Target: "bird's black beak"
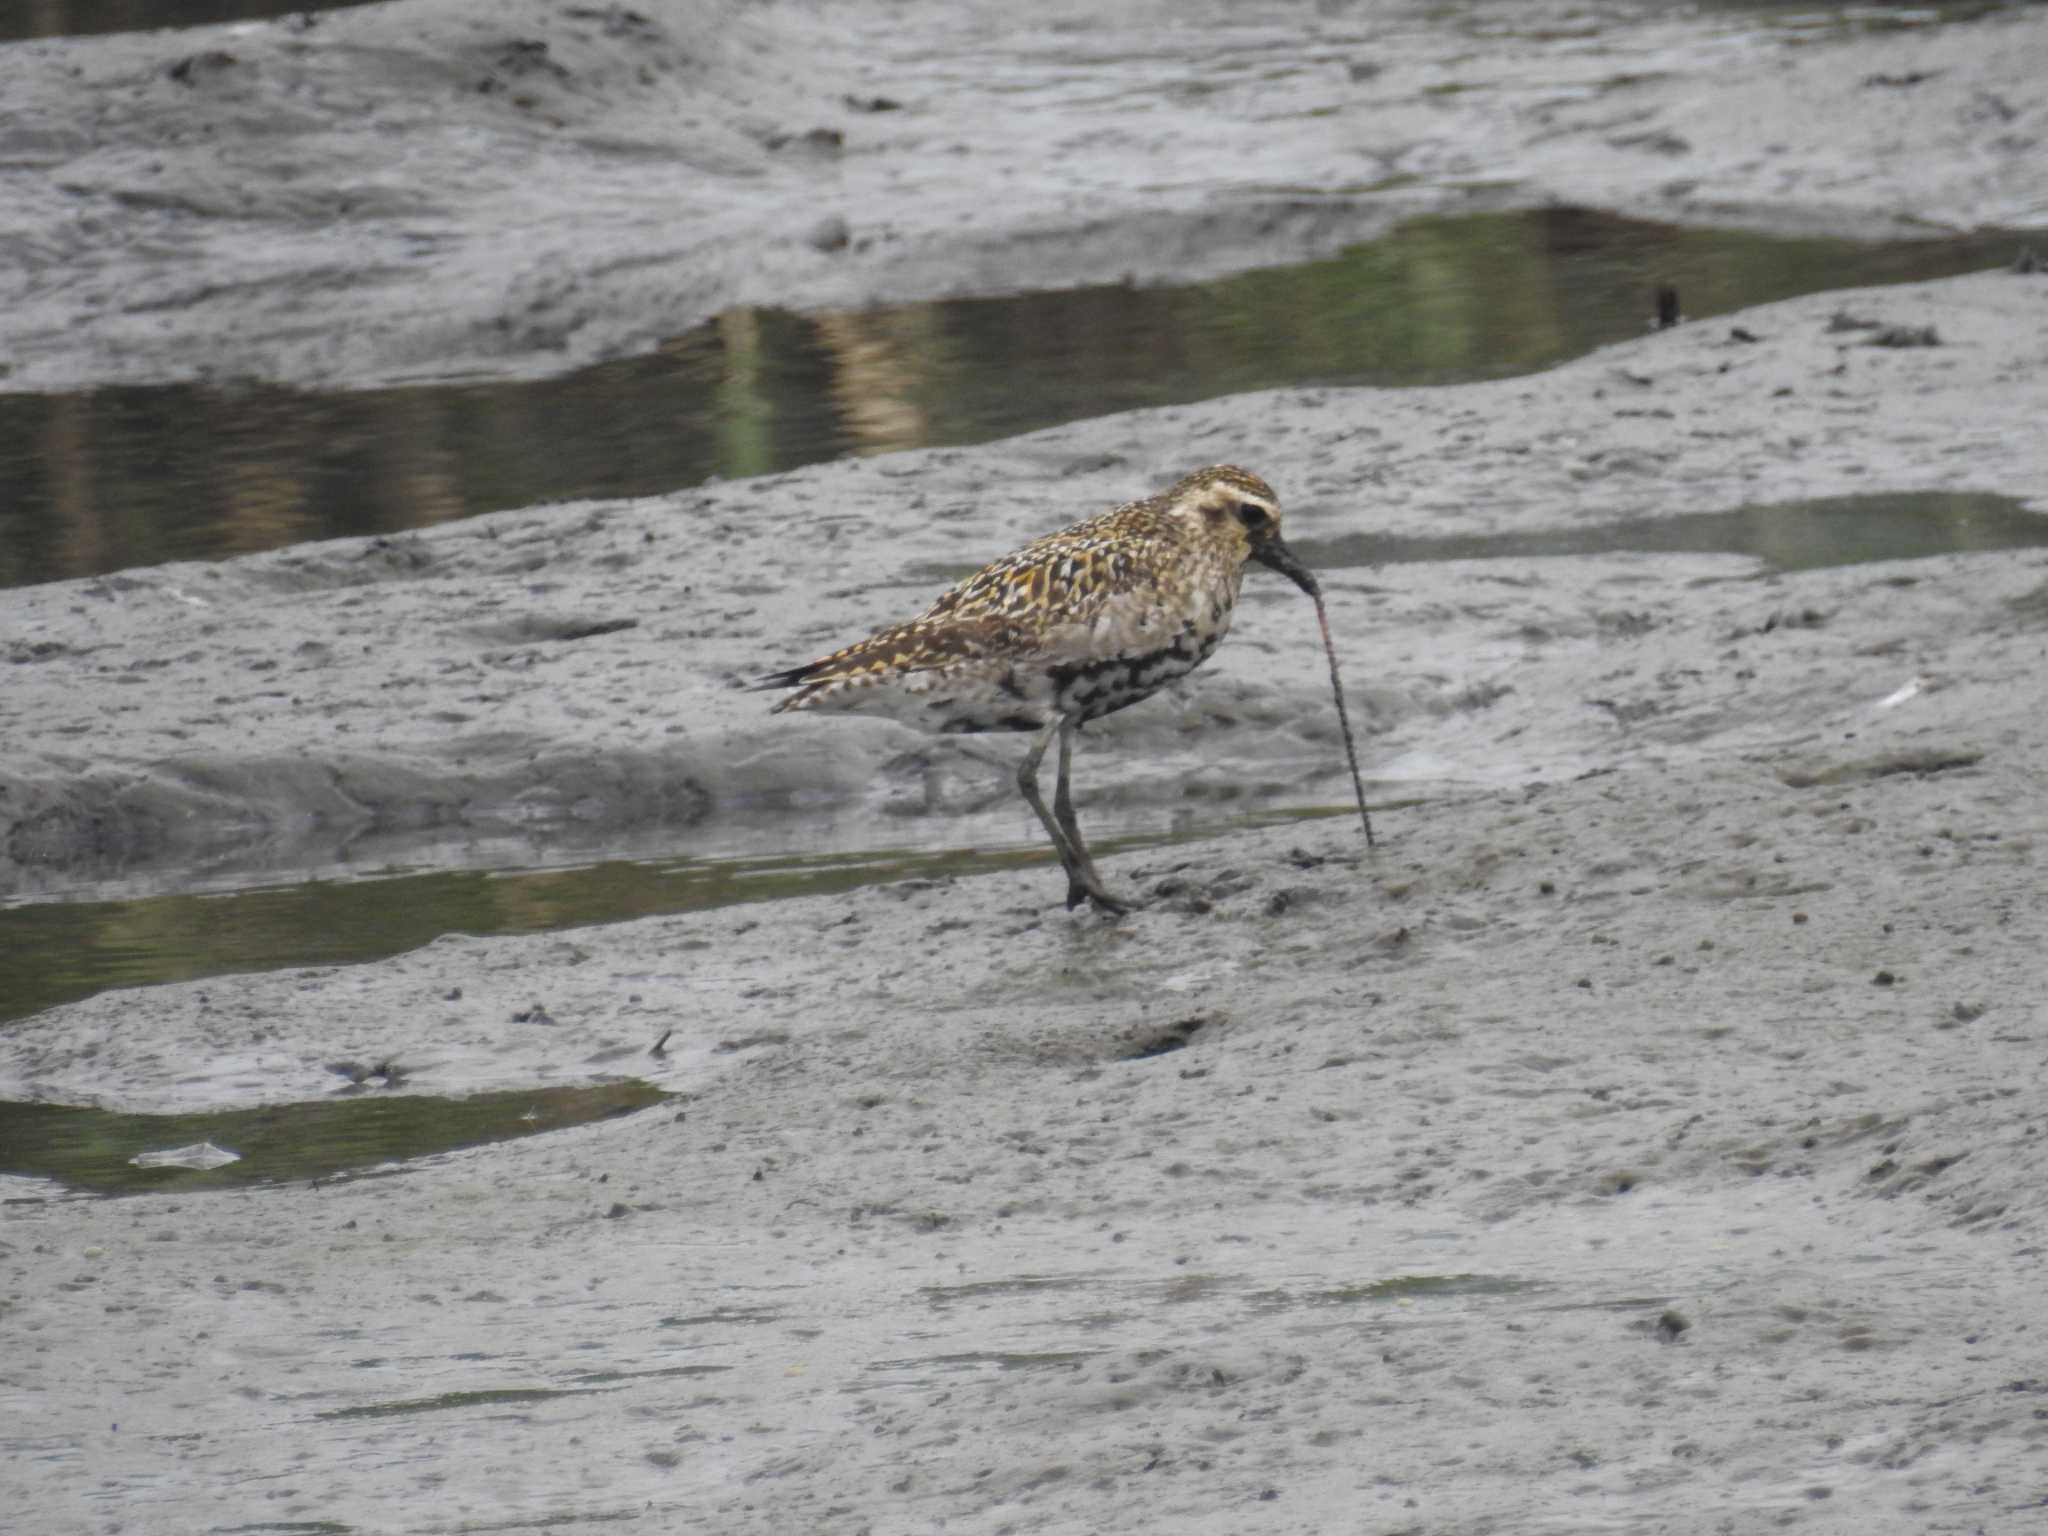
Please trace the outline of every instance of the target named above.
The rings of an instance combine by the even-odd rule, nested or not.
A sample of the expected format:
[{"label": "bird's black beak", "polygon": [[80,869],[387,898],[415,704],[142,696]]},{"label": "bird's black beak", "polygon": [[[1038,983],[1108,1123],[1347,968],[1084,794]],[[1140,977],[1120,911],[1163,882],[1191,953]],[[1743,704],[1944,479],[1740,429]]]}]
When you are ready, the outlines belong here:
[{"label": "bird's black beak", "polygon": [[1283,542],[1276,533],[1252,540],[1250,558],[1286,576],[1313,598],[1320,598],[1319,585],[1314,575]]}]

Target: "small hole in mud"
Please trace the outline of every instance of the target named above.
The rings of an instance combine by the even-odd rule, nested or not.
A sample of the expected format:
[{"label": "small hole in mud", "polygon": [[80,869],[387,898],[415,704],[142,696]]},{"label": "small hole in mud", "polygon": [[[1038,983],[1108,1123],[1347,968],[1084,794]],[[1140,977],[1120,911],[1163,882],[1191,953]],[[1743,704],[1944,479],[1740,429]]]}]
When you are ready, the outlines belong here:
[{"label": "small hole in mud", "polygon": [[1122,1055],[1124,1060],[1140,1060],[1157,1057],[1184,1049],[1195,1035],[1212,1021],[1205,1016],[1197,1015],[1179,1021],[1142,1037]]}]

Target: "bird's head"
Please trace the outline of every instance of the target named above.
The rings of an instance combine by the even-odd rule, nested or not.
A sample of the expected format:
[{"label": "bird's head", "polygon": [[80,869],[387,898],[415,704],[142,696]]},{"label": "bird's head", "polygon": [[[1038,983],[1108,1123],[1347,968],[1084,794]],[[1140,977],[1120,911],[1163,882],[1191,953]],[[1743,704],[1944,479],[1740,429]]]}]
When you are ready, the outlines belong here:
[{"label": "bird's head", "polygon": [[1320,593],[1315,577],[1284,543],[1280,535],[1281,511],[1277,495],[1263,479],[1235,465],[1215,465],[1191,472],[1164,494],[1168,514],[1186,522],[1194,536],[1205,543],[1218,544],[1239,563],[1252,559],[1285,575],[1313,597]]}]

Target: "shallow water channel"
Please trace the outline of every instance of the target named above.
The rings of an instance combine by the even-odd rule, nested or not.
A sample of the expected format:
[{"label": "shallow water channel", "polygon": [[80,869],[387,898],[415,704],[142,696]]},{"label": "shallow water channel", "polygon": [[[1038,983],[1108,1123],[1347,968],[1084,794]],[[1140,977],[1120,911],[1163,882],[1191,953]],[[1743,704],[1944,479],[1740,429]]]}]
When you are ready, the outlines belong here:
[{"label": "shallow water channel", "polygon": [[194,27],[289,17],[308,18],[320,12],[373,3],[373,0],[18,0],[0,9],[0,43],[35,38]]},{"label": "shallow water channel", "polygon": [[642,496],[856,454],[982,441],[1118,411],[1291,385],[1451,383],[1530,372],[1644,332],[1660,286],[1674,288],[1690,321],[1816,290],[1938,278],[2009,263],[2023,240],[1999,233],[1882,244],[1679,228],[1568,208],[1418,219],[1331,259],[1184,286],[1100,287],[816,314],[734,309],[650,352],[552,379],[319,393],[264,386],[116,388],[62,396],[0,395],[0,585],[21,585],[179,559],[213,559],[307,540],[398,531],[551,500]]}]

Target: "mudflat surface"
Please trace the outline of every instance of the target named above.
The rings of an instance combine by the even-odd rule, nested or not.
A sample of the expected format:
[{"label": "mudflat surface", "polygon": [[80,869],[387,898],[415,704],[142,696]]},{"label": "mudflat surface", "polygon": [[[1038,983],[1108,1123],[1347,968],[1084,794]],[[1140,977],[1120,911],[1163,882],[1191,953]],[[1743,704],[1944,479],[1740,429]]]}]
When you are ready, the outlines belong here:
[{"label": "mudflat surface", "polygon": [[[632,1117],[331,1185],[95,1203],[15,1183],[4,1242],[10,1392],[39,1411],[9,1434],[11,1492],[47,1530],[111,1530],[145,1497],[195,1529],[321,1518],[351,1529],[454,1530],[595,1519],[632,1529],[1259,1529],[2032,1530],[2043,1499],[2041,849],[2048,555],[2010,551],[1764,576],[1747,557],[1624,555],[1390,567],[1330,581],[1381,794],[1379,853],[1338,818],[1104,861],[1149,907],[1117,923],[1063,913],[1051,867],[522,938],[448,938],[388,962],[102,994],[0,1034],[0,1083],[10,1095],[168,1111],[324,1096],[338,1059],[401,1061],[414,1093],[644,1076],[681,1097]],[[722,805],[774,765],[787,833],[947,818],[951,783],[1000,800],[1009,765],[853,721],[767,720],[733,677],[912,601],[881,569],[984,547],[1000,523],[1151,484],[1171,454],[1264,443],[1305,545],[1352,525],[1493,528],[1793,498],[1868,484],[2016,489],[2035,476],[2048,284],[1993,275],[1838,302],[1943,335],[1941,348],[1840,350],[1817,300],[1741,316],[1756,343],[1682,329],[1526,381],[1435,392],[1286,394],[1090,424],[986,450],[838,466],[664,503],[509,514],[390,547],[335,546],[8,598],[20,634],[57,649],[16,666],[6,738],[17,745],[126,700],[105,678],[160,655],[132,711],[98,716],[91,762],[10,752],[7,795],[45,805],[35,826],[178,828],[90,889],[145,887],[247,833],[389,798],[390,814],[504,793],[507,804]],[[1092,733],[1079,765],[1083,814],[1257,781],[1339,800],[1344,789],[1308,613],[1284,588],[1252,599],[1209,675]],[[833,587],[773,527],[831,528],[824,507],[889,534],[840,538]],[[212,715],[206,761],[155,755],[189,711]],[[640,627],[555,642],[515,626],[623,617]],[[427,730],[443,709],[496,719],[497,744]],[[86,880],[90,857],[21,878]]]},{"label": "mudflat surface", "polygon": [[[653,498],[495,514],[409,536],[301,546],[233,562],[172,565],[6,593],[10,685],[0,697],[0,785],[9,811],[0,874],[18,893],[101,894],[171,888],[201,873],[346,871],[385,857],[452,863],[605,851],[620,837],[662,827],[679,848],[733,853],[1032,840],[1035,826],[1013,790],[1015,742],[931,736],[882,719],[773,719],[747,681],[918,610],[955,577],[1044,530],[1165,484],[1199,462],[1240,461],[1281,488],[1290,541],[1323,566],[1355,707],[1386,795],[1545,780],[1671,755],[1775,745],[1888,694],[1931,666],[1917,650],[1978,643],[1949,616],[2034,590],[2041,556],[2003,550],[1883,571],[1862,565],[1770,577],[1755,558],[1638,554],[1335,567],[1346,537],[1562,534],[1863,493],[1999,493],[2025,501],[2044,483],[2048,278],[1994,273],[1951,282],[1815,296],[1654,335],[1540,375],[1454,389],[1282,391],[1103,418],[980,448],[886,455]],[[1077,784],[1105,826],[1161,827],[1174,808],[1208,821],[1264,805],[1347,798],[1313,613],[1291,586],[1253,572],[1233,638],[1188,686],[1090,728]],[[1883,327],[1936,335],[1934,347],[1870,346]]]},{"label": "mudflat surface", "polygon": [[[1977,765],[1920,774],[1873,742],[1822,753],[1821,784],[1738,754],[1469,799],[1402,822],[1375,861],[1341,830],[1200,845],[1181,867],[1112,868],[1156,903],[1114,926],[1049,912],[1053,871],[513,941],[445,940],[385,966],[218,981],[93,1004],[9,1033],[6,1077],[64,1085],[97,1048],[93,1080],[130,1098],[320,1092],[322,1053],[400,1052],[424,1088],[643,1068],[685,1098],[634,1117],[330,1187],[9,1208],[11,1386],[42,1409],[8,1434],[16,1484],[48,1529],[106,1529],[145,1497],[197,1529],[324,1518],[350,1529],[448,1530],[597,1520],[631,1529],[1173,1529],[2031,1530],[2040,1519],[2040,1181],[2039,801],[2024,778],[2038,738],[1975,719],[1934,734],[1986,750]],[[541,999],[553,1025],[508,1022]],[[673,1027],[666,1065],[641,1053]]]},{"label": "mudflat surface", "polygon": [[[771,719],[738,682],[920,607],[956,571],[1208,460],[1243,461],[1280,489],[1290,541],[1322,567],[1379,810],[1376,854],[1341,817],[1105,858],[1105,875],[1148,903],[1118,922],[1063,912],[1053,866],[514,938],[447,937],[391,960],[114,991],[0,1027],[0,1096],[178,1111],[324,1098],[342,1060],[402,1063],[401,1093],[449,1094],[643,1077],[677,1096],[631,1117],[321,1184],[104,1201],[0,1179],[0,1494],[27,1529],[607,1530],[2034,1532],[2048,1500],[2041,924],[2048,553],[2020,548],[1783,571],[1752,554],[1599,553],[1343,567],[1346,538],[1563,532],[1867,493],[2011,497],[2048,514],[2048,277],[1995,274],[1798,300],[1649,336],[1530,378],[1436,390],[1293,390],[1108,418],[988,446],[869,459],[638,502],[530,508],[390,541],[352,541],[1,593],[0,788],[8,891],[70,901],[402,857],[432,864],[608,845],[659,828],[727,850],[1023,840],[1007,742],[934,741],[880,721]],[[1076,769],[1090,828],[1347,795],[1312,615],[1292,588],[1253,572],[1232,639],[1184,687],[1090,730]],[[1902,120],[1881,163],[1848,114],[1819,112],[1742,199],[1782,182],[1819,224],[1895,203],[2009,222],[2041,189],[2019,156],[1915,157],[1913,145],[1975,130],[1957,113]],[[2038,10],[1913,34],[1923,85],[1860,85],[1905,66],[1896,35],[1814,35],[1771,56],[1813,91],[1942,91],[2039,48]],[[1735,22],[1616,10],[1614,50],[1655,34],[1688,59],[1659,110],[1703,144],[1743,143],[1762,99],[1691,77]],[[359,340],[248,348],[299,378],[382,376],[407,313],[358,286]],[[101,304],[37,377],[165,364]],[[1552,85],[1601,39],[1566,28],[1512,56]],[[354,19],[378,28],[511,14],[419,0]],[[995,66],[938,31],[926,52],[973,83]],[[110,69],[153,40],[112,39],[49,56]],[[746,11],[747,25],[855,24],[838,8]],[[1540,161],[1547,139],[1519,118],[1494,158]],[[1014,281],[1042,278],[1016,223]]]},{"label": "mudflat surface", "polygon": [[1685,6],[1657,0],[1340,3],[894,4],[652,0],[634,7],[532,0],[401,0],[297,21],[0,45],[0,388],[52,391],[113,383],[257,379],[345,388],[398,380],[538,375],[644,349],[735,303],[812,308],[1104,282],[1188,279],[1327,253],[1417,213],[1568,202],[1668,220],[1869,235],[2048,222],[2039,150],[2047,127],[2048,13],[2024,4],[1944,25],[1976,7]]}]

